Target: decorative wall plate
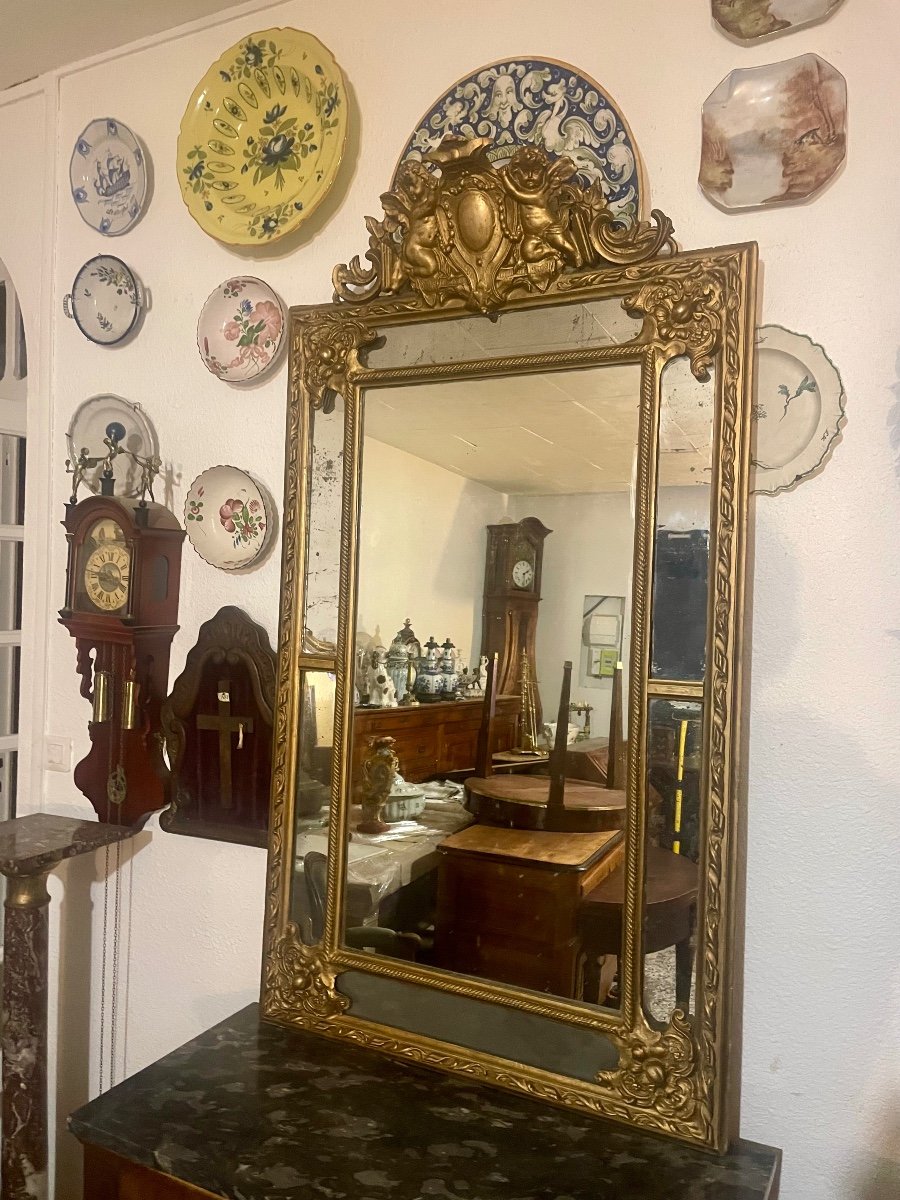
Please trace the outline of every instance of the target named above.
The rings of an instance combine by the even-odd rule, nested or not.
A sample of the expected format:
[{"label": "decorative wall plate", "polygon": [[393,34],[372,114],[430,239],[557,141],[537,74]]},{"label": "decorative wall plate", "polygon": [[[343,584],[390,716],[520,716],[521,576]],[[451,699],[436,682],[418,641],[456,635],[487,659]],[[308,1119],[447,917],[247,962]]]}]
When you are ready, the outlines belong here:
[{"label": "decorative wall plate", "polygon": [[250,245],[269,242],[292,232],[315,210],[335,180],[346,138],[348,118],[344,78],[330,51],[311,35],[291,28],[273,28],[250,35],[224,53],[205,74],[192,95],[182,119],[177,149],[178,178],[187,209],[205,232],[230,245]]},{"label": "decorative wall plate", "polygon": [[131,130],[121,122],[110,118],[93,120],[84,130],[76,142],[70,162],[70,180],[72,195],[82,217],[88,225],[106,236],[118,236],[131,228],[140,217],[146,196],[147,184],[146,166],[143,152]]},{"label": "decorative wall plate", "polygon": [[741,41],[750,42],[781,33],[789,33],[798,28],[824,20],[841,4],[843,0],[710,0],[713,20],[728,34]]},{"label": "decorative wall plate", "polygon": [[836,440],[845,416],[845,395],[840,375],[822,347],[807,337],[774,324],[757,329],[756,396],[752,411],[752,490],[757,493],[774,494],[787,489],[822,465]]},{"label": "decorative wall plate", "polygon": [[213,291],[205,302],[198,319],[197,334],[198,349],[208,370],[219,378],[232,382],[243,382],[260,376],[272,367],[276,360],[283,340],[285,324],[285,312],[281,300],[270,286],[256,277],[238,276],[227,280]]},{"label": "decorative wall plate", "polygon": [[121,341],[131,333],[139,318],[143,304],[141,289],[131,269],[119,258],[109,255],[99,255],[87,261],[76,275],[71,292],[64,297],[63,308],[66,316],[73,318],[84,336],[97,344],[111,345]]},{"label": "decorative wall plate", "polygon": [[[118,440],[125,449],[143,458],[158,456],[158,441],[154,427],[140,405],[110,394],[101,394],[85,400],[74,412],[66,436],[69,457],[73,461],[85,447],[91,457],[99,457],[102,462],[84,475],[84,482],[92,492],[99,495],[103,456],[107,453],[103,438],[108,437],[111,426],[117,426]],[[140,494],[141,470],[127,454],[120,454],[113,461],[114,491],[117,496],[136,496]]]},{"label": "decorative wall plate", "polygon": [[224,570],[234,570],[248,566],[259,557],[268,542],[271,524],[264,494],[252,478],[245,472],[229,465],[218,465],[204,471],[193,482],[186,499],[184,514],[187,534],[196,552],[209,564]]},{"label": "decorative wall plate", "polygon": [[521,145],[537,145],[555,156],[567,155],[577,164],[579,180],[587,186],[599,180],[610,208],[629,223],[641,215],[642,183],[640,160],[631,130],[616,104],[597,82],[569,64],[541,59],[500,60],[483,67],[457,82],[426,111],[401,155],[397,165],[408,159],[421,159],[438,146],[445,134],[491,138],[494,144],[488,156],[498,165],[504,164]]},{"label": "decorative wall plate", "polygon": [[846,80],[835,68],[812,53],[778,63],[732,71],[707,98],[702,111],[702,145],[699,184],[707,198],[724,209],[739,209],[799,202],[816,194],[836,172],[846,155]]}]

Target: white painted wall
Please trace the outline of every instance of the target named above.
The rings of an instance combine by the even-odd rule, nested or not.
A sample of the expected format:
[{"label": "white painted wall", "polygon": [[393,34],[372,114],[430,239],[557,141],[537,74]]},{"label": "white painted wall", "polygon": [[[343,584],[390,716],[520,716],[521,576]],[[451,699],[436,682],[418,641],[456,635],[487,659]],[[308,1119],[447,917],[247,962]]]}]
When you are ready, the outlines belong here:
[{"label": "white painted wall", "polygon": [[500,522],[507,514],[506,495],[376,439],[366,437],[364,445],[360,540],[358,630],[371,636],[378,630],[382,643],[387,647],[408,616],[422,645],[433,635],[441,643],[449,636],[467,663],[475,662],[481,646],[481,624],[487,524]]},{"label": "white painted wall", "polygon": [[[31,726],[74,737],[78,758],[86,750],[86,706],[76,694],[72,643],[53,619],[63,586],[63,433],[73,408],[90,393],[109,389],[146,404],[177,474],[175,507],[197,471],[218,461],[251,467],[278,493],[286,372],[244,394],[206,374],[193,346],[193,322],[206,294],[226,275],[249,267],[298,304],[328,299],[331,267],[365,248],[364,213],[374,213],[404,139],[437,92],[481,63],[520,52],[572,61],[597,77],[625,109],[646,161],[654,204],[672,214],[683,246],[757,239],[764,268],[762,318],[814,335],[841,368],[848,397],[848,428],[827,470],[795,492],[757,503],[751,710],[743,1131],[785,1147],[784,1200],[888,1200],[900,1187],[900,959],[896,919],[900,882],[900,807],[897,802],[900,541],[896,537],[900,433],[896,203],[900,148],[893,126],[899,93],[900,22],[894,0],[847,0],[827,23],[760,47],[740,47],[718,34],[699,0],[654,0],[611,6],[573,0],[552,10],[536,0],[500,0],[467,11],[433,0],[399,8],[386,0],[295,0],[252,15],[219,17],[214,24],[45,79],[42,100],[0,96],[0,256],[16,275],[29,329],[35,422],[43,422],[54,463],[46,510],[31,503],[32,529],[52,533],[50,588],[41,609],[49,637],[48,653],[31,659],[38,685],[47,669],[48,701],[29,710]],[[183,106],[207,64],[242,34],[279,22],[308,28],[333,49],[353,89],[355,129],[338,187],[295,242],[254,259],[229,251],[202,234],[183,209],[174,174],[175,139]],[[124,874],[130,972],[123,1013],[124,1069],[134,1071],[251,998],[257,989],[264,866],[262,852],[170,837],[154,828]],[[701,101],[729,71],[815,50],[848,78],[851,123],[848,166],[821,197],[806,206],[729,215],[708,204],[696,189]],[[81,261],[107,246],[82,223],[64,187],[71,142],[88,119],[110,113],[129,123],[146,140],[155,170],[154,197],[144,221],[112,247],[132,263],[153,293],[153,308],[137,341],[116,351],[91,347],[61,315],[59,303]],[[91,863],[70,868],[63,917],[55,916],[64,1000],[60,1116],[95,1090],[102,893]],[[223,603],[239,603],[273,628],[278,555],[250,574],[229,577],[204,566],[188,547],[173,673],[179,670],[202,620]],[[56,811],[88,813],[65,775],[47,775],[30,799]],[[79,1194],[70,1151],[61,1157],[59,1197]],[[59,186],[50,212],[41,208],[41,188],[57,169]],[[91,945],[83,914],[93,901]]]}]

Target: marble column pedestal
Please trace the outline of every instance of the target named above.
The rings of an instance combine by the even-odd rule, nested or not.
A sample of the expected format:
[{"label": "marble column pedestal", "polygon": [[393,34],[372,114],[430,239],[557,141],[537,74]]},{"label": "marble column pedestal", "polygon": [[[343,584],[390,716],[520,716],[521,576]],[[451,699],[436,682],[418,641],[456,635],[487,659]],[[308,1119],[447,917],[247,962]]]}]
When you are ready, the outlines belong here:
[{"label": "marble column pedestal", "polygon": [[87,853],[132,836],[133,829],[41,813],[0,822],[0,871],[7,879],[4,921],[4,958],[0,1044],[2,1055],[2,1139],[0,1146],[0,1200],[43,1200],[47,1195],[47,1011],[49,895],[47,885],[48,872],[65,859]]}]

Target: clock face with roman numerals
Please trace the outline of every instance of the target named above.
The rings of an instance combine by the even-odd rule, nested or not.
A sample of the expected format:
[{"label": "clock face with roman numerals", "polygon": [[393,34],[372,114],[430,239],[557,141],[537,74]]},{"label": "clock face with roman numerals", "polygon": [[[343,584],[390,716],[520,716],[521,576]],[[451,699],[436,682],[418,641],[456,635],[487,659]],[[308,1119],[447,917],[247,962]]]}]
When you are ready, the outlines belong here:
[{"label": "clock face with roman numerals", "polygon": [[127,608],[130,583],[131,554],[121,529],[115,521],[105,517],[92,526],[81,548],[81,566],[79,574],[79,590],[82,600],[78,607],[83,611],[97,611],[111,615],[121,615]]}]

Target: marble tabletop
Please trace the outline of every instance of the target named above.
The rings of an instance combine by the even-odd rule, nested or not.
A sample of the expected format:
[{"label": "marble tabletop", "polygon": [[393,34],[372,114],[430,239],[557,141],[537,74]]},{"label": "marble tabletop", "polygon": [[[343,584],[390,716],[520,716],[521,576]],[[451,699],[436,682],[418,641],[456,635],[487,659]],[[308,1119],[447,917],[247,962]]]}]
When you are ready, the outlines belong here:
[{"label": "marble tabletop", "polygon": [[727,1157],[717,1157],[616,1125],[556,1109],[528,1099],[384,1059],[373,1053],[260,1021],[257,1006],[252,1004],[77,1111],[69,1119],[70,1130],[81,1140],[230,1200],[296,1200],[322,1197],[331,1200],[755,1200],[776,1200],[780,1151],[741,1141]]},{"label": "marble tabletop", "polygon": [[36,813],[0,822],[0,873],[15,876],[24,876],[39,873],[49,869],[64,859],[88,853],[112,843],[132,837],[135,831],[126,827],[46,813]]}]

